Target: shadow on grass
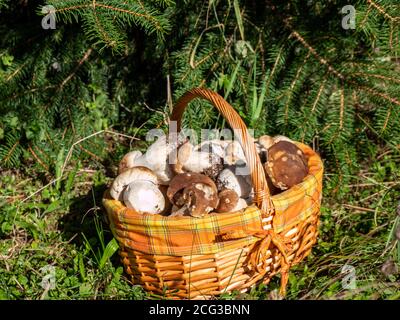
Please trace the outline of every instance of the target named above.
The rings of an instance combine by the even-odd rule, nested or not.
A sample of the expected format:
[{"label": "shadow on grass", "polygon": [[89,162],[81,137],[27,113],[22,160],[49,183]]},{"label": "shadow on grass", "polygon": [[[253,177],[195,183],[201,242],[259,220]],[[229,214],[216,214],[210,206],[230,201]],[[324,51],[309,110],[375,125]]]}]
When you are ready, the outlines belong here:
[{"label": "shadow on grass", "polygon": [[[102,204],[102,197],[107,188],[106,184],[102,184],[97,186],[94,186],[85,194],[72,199],[69,212],[61,217],[58,222],[58,227],[61,232],[63,240],[67,241],[84,250],[87,240],[95,252],[102,251],[101,242],[102,238],[105,246],[113,237],[106,218],[106,212]],[[119,264],[118,256],[116,253],[111,259],[113,264],[118,261]]]}]

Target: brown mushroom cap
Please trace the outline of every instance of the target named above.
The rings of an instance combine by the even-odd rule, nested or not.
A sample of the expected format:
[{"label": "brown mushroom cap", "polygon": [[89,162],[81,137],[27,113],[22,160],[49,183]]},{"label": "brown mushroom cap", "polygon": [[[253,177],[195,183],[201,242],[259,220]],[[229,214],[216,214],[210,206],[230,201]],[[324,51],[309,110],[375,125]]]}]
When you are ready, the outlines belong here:
[{"label": "brown mushroom cap", "polygon": [[273,184],[277,187],[283,190],[287,189],[301,182],[308,174],[308,168],[306,159],[302,150],[292,143],[287,141],[280,141],[268,149],[268,160],[264,165],[265,170],[270,177]]},{"label": "brown mushroom cap", "polygon": [[237,193],[233,190],[229,189],[226,189],[221,191],[218,195],[219,201],[218,207],[216,208],[216,212],[229,212],[233,210],[236,206],[239,200],[239,197]]},{"label": "brown mushroom cap", "polygon": [[218,204],[218,198],[215,194],[209,197],[200,184],[195,184],[184,189],[182,196],[185,202],[185,206],[187,206],[189,210],[190,215],[194,217],[201,217],[215,209]]},{"label": "brown mushroom cap", "polygon": [[266,180],[269,191],[269,192],[271,196],[276,195],[282,192],[283,190],[279,188],[274,185],[270,176],[268,172],[267,171],[267,163],[264,163],[264,169],[266,176]]},{"label": "brown mushroom cap", "polygon": [[187,206],[191,216],[199,217],[211,211],[217,207],[218,203],[217,188],[214,182],[207,176],[197,173],[183,173],[177,175],[173,178],[167,191],[167,196],[171,203],[179,207]]}]

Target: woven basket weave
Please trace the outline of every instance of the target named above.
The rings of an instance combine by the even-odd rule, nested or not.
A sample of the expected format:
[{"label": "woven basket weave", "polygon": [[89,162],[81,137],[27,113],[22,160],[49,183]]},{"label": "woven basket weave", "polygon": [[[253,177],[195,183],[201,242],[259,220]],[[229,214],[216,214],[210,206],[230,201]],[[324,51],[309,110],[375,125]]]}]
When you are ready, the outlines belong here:
[{"label": "woven basket weave", "polygon": [[157,215],[140,214],[111,198],[107,190],[104,196],[103,204],[107,212],[111,229],[120,246],[120,255],[126,271],[131,277],[134,284],[140,284],[147,291],[160,297],[176,299],[204,299],[235,290],[244,292],[257,283],[268,283],[274,275],[281,273],[281,294],[284,295],[288,279],[289,268],[306,257],[316,241],[318,229],[322,188],[323,165],[319,156],[308,146],[295,142],[308,158],[309,174],[303,182],[275,196],[270,196],[263,168],[253,142],[244,123],[238,114],[220,95],[207,89],[195,88],[185,94],[176,104],[171,116],[171,121],[177,121],[177,129],[180,130],[181,117],[186,106],[193,98],[200,97],[211,102],[225,118],[235,133],[236,138],[242,146],[251,174],[254,191],[254,204],[239,212],[211,214],[203,218],[181,217],[168,217]]}]

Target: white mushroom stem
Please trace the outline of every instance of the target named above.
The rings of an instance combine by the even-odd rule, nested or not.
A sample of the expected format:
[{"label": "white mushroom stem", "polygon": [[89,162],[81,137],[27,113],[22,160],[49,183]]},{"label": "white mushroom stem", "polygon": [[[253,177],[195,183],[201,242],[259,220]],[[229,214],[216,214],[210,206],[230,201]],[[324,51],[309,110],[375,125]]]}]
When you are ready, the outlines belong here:
[{"label": "white mushroom stem", "polygon": [[244,154],[243,150],[239,142],[237,141],[232,141],[226,146],[225,151],[225,155],[224,159],[225,163],[230,164],[228,165],[233,165],[240,161],[246,162],[246,158]]},{"label": "white mushroom stem", "polygon": [[190,213],[188,206],[184,205],[183,207],[178,207],[174,205],[173,205],[170,216],[173,217],[180,216],[189,215],[189,211]]},{"label": "white mushroom stem", "polygon": [[142,156],[142,153],[140,151],[134,150],[136,151],[127,152],[129,153],[125,154],[119,164],[119,174],[126,170],[135,166],[135,162],[137,162],[137,159]]},{"label": "white mushroom stem", "polygon": [[225,148],[230,144],[228,143],[232,142],[231,140],[227,141],[228,140],[218,140],[214,139],[216,140],[207,140],[198,145],[193,149],[196,151],[200,151],[208,153],[212,153],[222,158],[224,158],[225,154]]},{"label": "white mushroom stem", "polygon": [[168,155],[177,147],[173,144],[167,142],[167,138],[165,135],[160,137],[151,145],[150,145],[145,154],[138,156],[130,156],[129,161],[129,168],[140,166],[146,167],[152,170],[157,176],[159,180],[160,184],[168,185],[169,182],[173,175],[168,163]]},{"label": "white mushroom stem", "polygon": [[289,138],[285,136],[281,135],[278,135],[273,137],[274,143],[274,144],[279,142],[282,141],[292,142],[293,144],[293,140],[292,140]]},{"label": "white mushroom stem", "polygon": [[239,211],[247,207],[248,205],[245,199],[241,198],[239,198],[238,202],[235,207],[231,210],[228,212],[234,212]]},{"label": "white mushroom stem", "polygon": [[110,189],[110,194],[115,200],[123,201],[123,192],[127,185],[135,181],[140,180],[146,180],[156,184],[158,183],[158,179],[156,175],[149,169],[145,167],[135,167],[127,170],[123,172],[115,178]]},{"label": "white mushroom stem", "polygon": [[256,146],[259,148],[258,152],[265,151],[266,151],[273,145],[281,141],[284,141],[293,142],[291,139],[285,136],[281,135],[279,135],[272,137],[268,135],[263,135],[258,138],[256,142]]},{"label": "white mushroom stem", "polygon": [[178,153],[177,162],[178,166],[175,167],[182,167],[183,171],[190,172],[201,173],[211,168],[221,162],[220,157],[217,155],[212,153],[200,151],[196,151],[193,145],[188,142],[179,148]]},{"label": "white mushroom stem", "polygon": [[127,207],[131,208],[140,213],[159,214],[163,212],[166,206],[165,198],[163,194],[156,184],[150,181],[146,180],[138,180],[133,182],[128,185],[123,193],[123,198],[124,202]]},{"label": "white mushroom stem", "polygon": [[252,188],[251,179],[249,175],[237,175],[236,169],[239,169],[235,166],[231,166],[221,171],[221,172],[217,178],[217,186],[219,190],[228,189],[234,190],[238,195],[240,197],[244,198],[248,197],[251,192]]}]

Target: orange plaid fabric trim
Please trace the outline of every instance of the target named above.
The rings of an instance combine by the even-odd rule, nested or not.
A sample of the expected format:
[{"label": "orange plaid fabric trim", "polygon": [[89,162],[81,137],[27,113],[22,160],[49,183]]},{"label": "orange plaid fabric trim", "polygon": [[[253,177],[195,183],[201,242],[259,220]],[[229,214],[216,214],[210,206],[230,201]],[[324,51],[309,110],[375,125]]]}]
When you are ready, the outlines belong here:
[{"label": "orange plaid fabric trim", "polygon": [[[164,255],[189,255],[213,253],[240,247],[244,247],[256,241],[258,239],[246,234],[250,234],[255,230],[260,230],[262,227],[260,212],[258,208],[254,206],[247,207],[245,211],[231,214],[211,214],[203,218],[181,217],[166,217],[158,215],[140,214],[131,209],[124,207],[119,201],[111,200],[106,193],[103,202],[108,214],[112,231],[119,243],[126,247],[151,254]],[[240,239],[229,240],[228,236],[237,230],[242,230]]]},{"label": "orange plaid fabric trim", "polygon": [[[131,249],[150,254],[180,256],[202,254],[210,254],[236,248],[245,247],[259,240],[255,233],[262,230],[262,221],[261,212],[256,206],[249,206],[243,212],[220,214],[211,214],[203,218],[181,217],[166,217],[158,215],[140,214],[131,209],[127,208],[120,202],[112,199],[107,190],[103,199],[103,204],[106,209],[113,234],[121,245]],[[309,176],[300,184],[272,198],[275,209],[275,215],[273,219],[273,226],[275,233],[285,230],[309,217],[312,213],[319,209],[322,187],[322,163],[319,157],[311,148],[299,143],[299,146],[309,158]]]}]

